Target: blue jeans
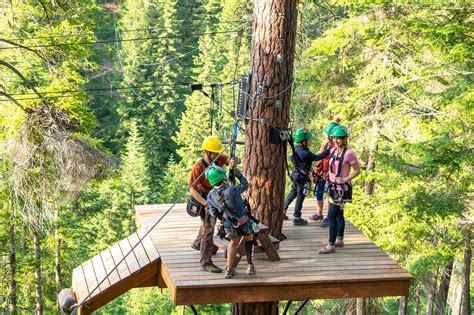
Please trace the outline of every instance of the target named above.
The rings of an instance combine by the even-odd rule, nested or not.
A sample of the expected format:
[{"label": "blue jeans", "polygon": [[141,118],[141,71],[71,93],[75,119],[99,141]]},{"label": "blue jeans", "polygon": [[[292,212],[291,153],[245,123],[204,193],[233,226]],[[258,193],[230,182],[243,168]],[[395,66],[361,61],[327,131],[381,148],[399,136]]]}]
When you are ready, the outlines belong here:
[{"label": "blue jeans", "polygon": [[322,201],[324,196],[325,190],[326,181],[320,177],[318,177],[315,187],[314,194],[316,198],[318,201]]},{"label": "blue jeans", "polygon": [[331,204],[330,202],[327,216],[328,220],[329,232],[329,245],[334,245],[336,239],[343,240],[344,235],[345,223],[343,211],[339,205]]},{"label": "blue jeans", "polygon": [[286,198],[284,202],[284,209],[286,210],[293,200],[296,198],[296,200],[293,217],[298,218],[300,218],[302,213],[301,214],[302,207],[305,197],[303,193],[304,187],[304,183],[300,183],[296,181],[292,182],[291,190],[289,194]]}]

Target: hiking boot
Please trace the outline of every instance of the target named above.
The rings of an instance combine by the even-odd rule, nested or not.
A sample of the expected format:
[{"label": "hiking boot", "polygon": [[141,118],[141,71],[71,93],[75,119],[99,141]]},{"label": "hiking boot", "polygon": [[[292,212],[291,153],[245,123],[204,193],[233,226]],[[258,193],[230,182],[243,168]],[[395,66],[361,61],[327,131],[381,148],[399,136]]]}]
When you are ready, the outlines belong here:
[{"label": "hiking boot", "polygon": [[193,243],[191,246],[192,249],[200,251],[199,250],[201,249]]},{"label": "hiking boot", "polygon": [[221,273],[222,271],[222,269],[218,267],[213,264],[209,264],[205,265],[201,265],[201,269],[204,271],[212,273]]},{"label": "hiking boot", "polygon": [[339,247],[340,248],[344,247],[344,241],[342,240],[336,240],[335,244],[334,245],[335,247]]},{"label": "hiking boot", "polygon": [[336,250],[335,246],[334,246],[327,245],[317,251],[319,252],[317,253],[322,254],[328,254],[335,253],[336,251]]},{"label": "hiking boot", "polygon": [[225,279],[231,279],[234,275],[235,277],[236,272],[235,269],[233,269],[229,271],[227,269],[224,274]]},{"label": "hiking boot", "polygon": [[327,227],[328,225],[328,219],[327,217],[323,219],[320,224],[320,227]]},{"label": "hiking boot", "polygon": [[314,221],[318,221],[323,219],[325,217],[322,215],[314,214],[310,216],[309,215],[308,219]]},{"label": "hiking boot", "polygon": [[299,217],[294,217],[293,220],[293,224],[296,225],[306,225],[309,223],[306,220]]},{"label": "hiking boot", "polygon": [[248,266],[248,267],[246,271],[246,274],[249,275],[254,275],[256,274],[256,270],[253,264],[249,265]]}]

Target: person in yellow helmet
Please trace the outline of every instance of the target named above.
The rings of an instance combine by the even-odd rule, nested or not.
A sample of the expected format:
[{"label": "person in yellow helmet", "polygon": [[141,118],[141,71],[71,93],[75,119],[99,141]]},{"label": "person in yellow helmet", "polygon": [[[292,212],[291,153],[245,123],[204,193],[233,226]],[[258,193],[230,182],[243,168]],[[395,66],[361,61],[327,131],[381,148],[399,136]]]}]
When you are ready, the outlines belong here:
[{"label": "person in yellow helmet", "polygon": [[[201,219],[201,225],[198,234],[191,247],[196,250],[200,250],[200,261],[202,270],[214,273],[221,273],[222,269],[213,264],[212,257],[214,250],[213,238],[214,232],[214,226],[207,209],[208,207],[207,196],[212,187],[204,175],[199,177],[206,169],[210,164],[224,149],[222,142],[216,136],[208,136],[203,140],[201,148],[204,150],[204,157],[198,160],[194,165],[187,183],[192,184],[198,177],[199,179],[190,189],[190,193],[193,199],[201,205],[199,214]],[[215,165],[222,166],[229,164],[229,156],[225,154],[221,154],[221,156],[215,161]]]}]

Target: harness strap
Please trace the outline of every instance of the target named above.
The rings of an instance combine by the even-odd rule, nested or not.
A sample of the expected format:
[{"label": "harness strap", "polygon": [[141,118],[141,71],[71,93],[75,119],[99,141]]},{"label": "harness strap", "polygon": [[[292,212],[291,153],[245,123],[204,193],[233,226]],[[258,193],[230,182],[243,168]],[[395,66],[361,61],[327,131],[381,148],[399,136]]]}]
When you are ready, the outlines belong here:
[{"label": "harness strap", "polygon": [[344,148],[344,149],[340,157],[339,157],[335,155],[336,149],[335,149],[331,152],[330,159],[332,159],[331,163],[330,164],[330,169],[333,174],[334,172],[334,163],[337,159],[339,161],[338,166],[338,170],[336,176],[336,177],[340,177],[342,170],[342,162],[343,164],[345,154],[347,150],[347,148]]}]

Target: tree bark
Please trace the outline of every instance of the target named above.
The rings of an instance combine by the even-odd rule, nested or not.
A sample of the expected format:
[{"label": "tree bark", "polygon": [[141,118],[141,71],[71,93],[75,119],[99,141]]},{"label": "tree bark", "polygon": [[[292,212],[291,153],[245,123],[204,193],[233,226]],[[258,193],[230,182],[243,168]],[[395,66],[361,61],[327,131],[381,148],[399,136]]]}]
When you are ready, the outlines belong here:
[{"label": "tree bark", "polygon": [[278,302],[260,302],[258,303],[241,303],[233,304],[232,309],[232,314],[237,315],[246,315],[250,314],[255,315],[278,314]]},{"label": "tree bark", "polygon": [[[278,128],[287,128],[289,123],[290,105],[293,80],[293,71],[297,15],[297,0],[254,0],[253,36],[252,41],[252,71],[251,75],[249,108],[246,117],[246,135],[243,171],[250,183],[248,194],[253,213],[261,222],[269,227],[270,234],[277,238],[282,238],[283,208],[285,181],[286,153],[287,149],[286,144],[270,144],[268,140],[269,125]],[[236,304],[233,308],[234,314],[278,314],[278,302],[256,303]]]},{"label": "tree bark", "polygon": [[43,313],[43,306],[42,287],[41,264],[41,252],[40,237],[39,232],[35,229],[33,232],[33,237],[35,252],[35,293],[36,299],[35,314],[40,315]]},{"label": "tree bark", "polygon": [[[373,114],[375,117],[373,120],[370,134],[369,151],[368,159],[367,163],[366,172],[368,174],[372,172],[375,168],[376,155],[378,148],[378,131],[380,122],[378,116],[380,114],[382,102],[382,95],[380,92],[375,99],[375,106],[374,104]],[[373,195],[375,182],[373,179],[369,179],[365,184],[365,193],[369,195]]]},{"label": "tree bark", "polygon": [[356,301],[356,315],[363,315],[364,313],[364,305],[365,303],[364,298],[357,298]]},{"label": "tree bark", "polygon": [[408,304],[408,296],[402,296],[401,298],[400,296],[400,301],[399,306],[398,315],[405,315],[407,314]]},{"label": "tree bark", "polygon": [[436,280],[429,280],[427,281],[426,290],[426,310],[425,314],[428,315],[433,315],[434,304],[435,296]]},{"label": "tree bark", "polygon": [[420,293],[419,288],[417,288],[416,295],[415,313],[415,315],[418,315],[419,314],[420,306]]},{"label": "tree bark", "polygon": [[55,273],[56,293],[58,294],[62,288],[61,273],[61,260],[60,262],[61,254],[61,245],[60,224],[59,210],[60,209],[56,208],[54,214],[55,239]]},{"label": "tree bark", "polygon": [[350,298],[348,299],[347,300],[347,306],[346,310],[345,315],[356,315],[357,309],[357,303],[355,298]]},{"label": "tree bark", "polygon": [[16,258],[15,235],[15,227],[14,222],[12,217],[9,229],[9,240],[10,244],[9,251],[9,288],[10,292],[9,301],[8,307],[10,314],[17,314],[17,283],[15,279],[16,273]]},{"label": "tree bark", "polygon": [[471,314],[470,293],[470,278],[471,274],[472,252],[472,233],[471,228],[472,227],[468,226],[464,235],[464,255],[463,278],[463,283],[461,311],[462,315],[467,314],[465,315]]},{"label": "tree bark", "polygon": [[441,270],[441,279],[437,295],[435,308],[434,310],[434,314],[441,315],[445,314],[445,310],[447,302],[448,294],[451,278],[453,268],[454,258]]},{"label": "tree bark", "polygon": [[[296,0],[254,0],[254,13],[252,51],[252,71],[249,106],[246,123],[245,159],[243,165],[244,172],[250,183],[249,198],[253,211],[257,218],[270,228],[270,234],[280,238],[283,219],[283,206],[285,182],[286,154],[287,149],[286,144],[275,145],[268,142],[268,131],[270,125],[280,128],[287,128],[289,123],[291,87],[293,80],[294,47],[297,15],[296,6]],[[278,109],[275,104],[277,100],[282,100],[282,107]],[[282,58],[280,63],[276,58]]]}]

